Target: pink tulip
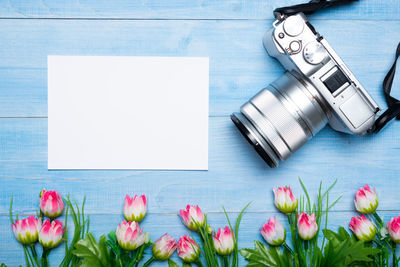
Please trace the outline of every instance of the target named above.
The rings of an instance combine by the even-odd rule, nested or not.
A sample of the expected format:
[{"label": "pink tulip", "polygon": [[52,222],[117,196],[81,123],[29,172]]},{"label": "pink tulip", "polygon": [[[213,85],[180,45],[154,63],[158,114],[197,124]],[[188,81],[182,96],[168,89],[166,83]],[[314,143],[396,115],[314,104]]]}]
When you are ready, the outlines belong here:
[{"label": "pink tulip", "polygon": [[289,214],[295,211],[298,203],[290,187],[286,186],[284,187],[280,187],[276,190],[275,186],[273,190],[275,198],[274,203],[275,201],[275,206],[282,212],[288,214]]},{"label": "pink tulip", "polygon": [[40,196],[40,209],[44,215],[52,219],[56,218],[57,217],[62,213],[64,208],[64,204],[61,195],[56,191],[58,190],[52,191],[47,191],[43,189]]},{"label": "pink tulip", "polygon": [[286,231],[285,229],[276,217],[271,217],[268,222],[264,224],[260,230],[261,234],[268,244],[275,246],[277,246],[282,245],[285,241],[286,235]]},{"label": "pink tulip", "polygon": [[309,240],[313,238],[316,234],[318,230],[318,226],[316,222],[315,214],[313,213],[309,215],[303,211],[298,217],[297,223],[298,233],[300,237],[304,240]]},{"label": "pink tulip", "polygon": [[63,223],[57,220],[52,221],[51,223],[49,219],[47,219],[42,225],[42,226],[39,232],[39,241],[42,246],[46,248],[53,248],[57,246],[61,243],[64,232],[63,225]]},{"label": "pink tulip", "polygon": [[16,220],[12,225],[12,229],[15,236],[17,240],[21,243],[25,245],[29,245],[34,243],[39,240],[38,239],[39,232],[41,228],[41,220],[40,218],[38,219],[33,216],[20,220]]},{"label": "pink tulip", "polygon": [[227,225],[224,229],[219,229],[217,233],[213,235],[213,241],[214,247],[217,253],[223,256],[226,256],[232,253],[234,249],[234,238],[233,234],[231,230]]},{"label": "pink tulip", "polygon": [[372,222],[367,219],[364,215],[360,215],[362,216],[353,217],[351,220],[350,224],[350,228],[359,240],[362,240],[367,242],[371,241],[375,239],[376,230],[375,227]]},{"label": "pink tulip", "polygon": [[180,215],[184,224],[191,230],[196,231],[198,231],[199,227],[203,227],[205,222],[205,217],[203,213],[199,207],[195,206],[187,205],[186,209],[184,210],[180,210]]},{"label": "pink tulip", "polygon": [[390,238],[396,243],[400,243],[400,215],[399,217],[395,217],[391,218],[390,222],[387,223],[387,227]]},{"label": "pink tulip", "polygon": [[368,214],[373,213],[377,209],[378,203],[378,198],[374,187],[373,191],[367,184],[365,186],[360,188],[356,193],[354,202],[355,204],[356,210],[361,213]]},{"label": "pink tulip", "polygon": [[177,248],[178,252],[178,256],[185,262],[190,263],[195,262],[199,259],[200,253],[200,248],[198,244],[192,239],[187,235],[185,235],[180,238],[178,242],[178,246]]},{"label": "pink tulip", "polygon": [[136,195],[133,197],[128,196],[130,195],[126,195],[123,209],[124,217],[129,221],[133,221],[140,222],[145,217],[147,210],[147,199],[145,195],[139,196]]},{"label": "pink tulip", "polygon": [[162,260],[161,261],[169,259],[177,248],[177,245],[175,239],[171,238],[169,234],[165,234],[159,238],[154,244],[152,249],[153,257],[158,260]]},{"label": "pink tulip", "polygon": [[122,223],[117,226],[116,232],[116,236],[119,244],[122,249],[129,251],[135,250],[139,247],[144,244],[146,239],[146,235],[144,234],[143,233],[143,229],[140,229],[139,224],[136,222],[126,222],[125,219]]}]

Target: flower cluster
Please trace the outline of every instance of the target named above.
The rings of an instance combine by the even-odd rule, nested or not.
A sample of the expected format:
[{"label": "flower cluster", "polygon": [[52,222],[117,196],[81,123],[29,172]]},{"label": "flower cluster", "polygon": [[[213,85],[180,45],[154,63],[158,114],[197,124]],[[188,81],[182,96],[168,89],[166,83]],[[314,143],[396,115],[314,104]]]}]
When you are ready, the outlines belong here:
[{"label": "flower cluster", "polygon": [[[259,230],[269,248],[257,240],[255,249],[238,249],[237,236],[242,215],[247,206],[240,213],[233,229],[227,213],[225,212],[229,226],[213,230],[207,221],[207,216],[198,205],[188,205],[178,212],[183,224],[191,231],[199,235],[197,239],[187,233],[177,240],[167,233],[158,238],[153,244],[148,234],[139,225],[144,219],[147,213],[147,199],[145,195],[125,196],[123,208],[124,220],[118,224],[116,230],[109,233],[108,238],[103,235],[98,243],[88,229],[87,221],[77,206],[77,212],[68,197],[63,199],[57,191],[41,191],[39,201],[40,215],[13,221],[10,207],[11,226],[15,237],[23,246],[28,266],[39,266],[48,267],[47,257],[50,251],[64,240],[66,244],[66,254],[62,263],[66,266],[75,266],[70,262],[76,262],[92,261],[93,266],[138,266],[146,254],[145,249],[153,245],[151,251],[152,256],[141,266],[146,267],[155,261],[168,261],[168,266],[178,266],[170,259],[176,251],[184,266],[194,264],[202,267],[205,260],[206,266],[239,266],[238,253],[242,254],[251,266],[267,265],[272,267],[277,262],[283,266],[319,266],[330,263],[334,266],[351,266],[355,264],[361,266],[365,263],[373,261],[377,266],[387,266],[391,261],[395,267],[400,264],[400,257],[396,258],[396,244],[400,244],[400,216],[391,218],[386,224],[376,212],[378,205],[378,197],[374,188],[366,185],[356,192],[354,202],[355,208],[361,215],[351,218],[349,227],[358,241],[349,235],[344,228],[339,227],[338,234],[326,228],[322,231],[328,242],[321,248],[318,239],[320,230],[319,225],[323,225],[322,220],[328,218],[327,213],[332,206],[328,202],[328,193],[335,183],[324,193],[319,190],[316,203],[311,203],[303,182],[299,180],[307,197],[297,199],[289,186],[273,188],[275,207],[287,217],[293,249],[286,243],[287,231],[276,215],[272,216]],[[67,237],[64,237],[65,228],[62,222],[56,219],[64,212],[64,201],[66,202],[66,216],[71,213],[75,226],[74,238],[69,247]],[[38,241],[43,248],[43,255],[40,264],[34,247]],[[96,256],[99,261],[105,261],[96,263]],[[393,256],[389,262],[391,252]]]},{"label": "flower cluster", "polygon": [[117,227],[116,232],[115,232],[119,246],[123,249],[127,251],[132,251],[136,250],[144,244],[149,242],[149,238],[147,233],[143,233],[143,229],[144,228],[140,229],[139,222],[143,220],[147,212],[147,199],[145,195],[131,197],[127,194],[124,202],[123,213],[126,220],[122,221]]},{"label": "flower cluster", "polygon": [[[43,189],[40,195],[40,209],[42,216],[38,218],[33,216],[20,220],[16,220],[12,225],[12,229],[17,240],[24,245],[32,245],[38,241],[44,247],[49,249],[58,246],[62,240],[64,231],[63,227],[63,223],[57,220],[52,220],[61,215],[64,209],[64,204],[60,194],[56,191],[47,191]],[[42,223],[44,215],[50,218]]]},{"label": "flower cluster", "polygon": [[[44,257],[43,261],[47,263],[47,257],[50,250],[61,243],[64,233],[63,223],[55,218],[61,215],[64,209],[64,203],[60,194],[56,191],[48,191],[43,189],[40,194],[39,204],[40,212],[40,216],[38,217],[30,216],[27,218],[20,220],[17,219],[14,221],[10,213],[10,217],[12,222],[11,226],[15,237],[24,247],[29,246],[31,247],[32,256],[37,263],[38,260],[35,245],[37,241],[42,245],[44,253],[43,252]],[[45,220],[45,216],[49,218]]]},{"label": "flower cluster", "polygon": [[[396,258],[395,251],[396,253],[396,244],[400,244],[400,216],[391,218],[385,225],[383,221],[376,211],[378,204],[378,197],[375,188],[372,189],[367,183],[365,186],[360,188],[356,193],[354,202],[356,210],[363,214],[353,217],[350,222],[350,229],[358,239],[367,242],[375,241],[377,247],[382,255],[389,255],[389,253],[393,252],[393,266],[397,266],[400,260]],[[389,264],[389,261],[384,257],[377,258],[378,266],[385,266]]]},{"label": "flower cluster", "polygon": [[371,214],[375,214],[378,204],[378,197],[376,193],[375,188],[371,189],[368,185],[363,186],[356,193],[354,202],[356,210],[362,214],[361,216],[357,216],[352,218],[350,222],[350,229],[355,235],[359,239],[367,242],[371,241],[375,239],[376,232],[376,228],[372,221],[368,219],[365,215]]},{"label": "flower cluster", "polygon": [[[296,210],[298,206],[298,201],[294,194],[289,186],[284,186],[286,187],[273,188],[274,196],[274,201],[276,208],[286,215],[290,218],[293,217],[293,214]],[[286,235],[286,231],[285,229],[276,217],[271,217],[268,222],[263,225],[260,230],[261,234],[267,243],[272,246],[279,246],[285,244]],[[297,233],[300,238],[304,240],[310,240],[315,237],[318,231],[318,227],[314,213],[308,214],[306,212],[302,212],[299,214],[294,214],[296,218],[297,216],[296,225]]]},{"label": "flower cluster", "polygon": [[[207,223],[206,216],[198,206],[187,205],[185,209],[179,211],[183,224],[190,230],[198,233],[202,242],[202,246],[205,254],[205,259],[208,266],[213,266],[217,260],[215,253],[222,257],[229,257],[233,252],[236,245],[236,241],[232,229],[227,226],[223,229],[219,228],[215,233]],[[184,262],[191,263],[196,263],[201,266],[202,266],[200,259],[200,246],[192,239],[188,235],[181,237],[178,243],[178,255]]]}]

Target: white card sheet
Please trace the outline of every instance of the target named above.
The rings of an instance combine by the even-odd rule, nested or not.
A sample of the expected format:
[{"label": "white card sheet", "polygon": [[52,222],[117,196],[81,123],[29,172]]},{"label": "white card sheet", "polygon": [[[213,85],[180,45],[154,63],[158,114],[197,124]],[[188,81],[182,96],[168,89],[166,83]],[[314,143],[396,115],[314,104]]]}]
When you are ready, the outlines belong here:
[{"label": "white card sheet", "polygon": [[209,59],[204,57],[139,57],[92,56],[48,56],[48,169],[123,169],[208,170],[208,131]]}]

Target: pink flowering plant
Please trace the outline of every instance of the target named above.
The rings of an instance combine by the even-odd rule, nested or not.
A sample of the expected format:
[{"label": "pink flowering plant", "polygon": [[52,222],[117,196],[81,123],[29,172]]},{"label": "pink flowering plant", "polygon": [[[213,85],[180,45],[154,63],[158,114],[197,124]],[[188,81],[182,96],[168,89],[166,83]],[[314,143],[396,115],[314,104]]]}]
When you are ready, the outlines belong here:
[{"label": "pink flowering plant", "polygon": [[[178,245],[178,255],[182,260],[184,265],[188,265],[194,263],[201,267],[205,265],[207,266],[224,267],[239,267],[238,235],[240,223],[243,215],[249,204],[242,209],[236,220],[235,226],[233,228],[227,213],[223,208],[227,220],[228,226],[225,226],[222,230],[221,228],[214,232],[207,221],[207,215],[197,206],[187,205],[185,209],[180,210],[179,214],[184,225],[190,230],[198,234],[201,243],[201,247],[192,239],[188,240],[186,248],[181,247],[180,241]],[[187,253],[192,255],[188,261],[183,255]],[[187,252],[183,253],[184,250],[188,250]],[[181,242],[182,238],[187,239],[185,237],[181,237]],[[172,263],[170,266],[174,266]]]},{"label": "pink flowering plant", "polygon": [[[85,198],[81,207],[68,197],[64,198],[56,191],[41,190],[39,201],[39,210],[36,215],[21,219],[12,215],[13,198],[11,198],[10,209],[11,228],[16,239],[22,246],[27,267],[49,267],[48,255],[55,248],[64,245],[64,257],[58,266],[62,267],[77,266],[122,267],[146,267],[153,264],[157,267],[161,261],[168,262],[169,267],[181,266],[170,259],[176,251],[182,266],[239,267],[239,253],[248,261],[248,266],[318,267],[329,266],[399,266],[400,258],[396,254],[396,248],[400,241],[400,216],[391,218],[386,224],[376,211],[378,206],[378,196],[374,188],[365,185],[356,192],[354,202],[355,210],[361,214],[350,219],[349,226],[350,233],[340,226],[337,232],[328,229],[328,212],[340,198],[336,199],[333,203],[329,203],[329,192],[334,187],[334,183],[323,192],[321,183],[313,204],[304,184],[299,180],[305,195],[297,198],[289,186],[273,188],[275,207],[286,217],[287,223],[278,216],[271,217],[259,228],[260,234],[266,243],[256,240],[254,249],[239,249],[238,240],[240,222],[249,204],[240,212],[233,227],[227,212],[223,208],[228,224],[222,228],[214,229],[208,224],[207,215],[198,205],[188,205],[179,211],[179,216],[188,233],[176,239],[166,232],[153,243],[145,229],[139,225],[147,214],[148,199],[145,195],[125,197],[120,223],[107,235],[103,235],[97,240],[89,230],[89,218],[84,215]],[[72,239],[68,239],[68,218],[73,221]]]},{"label": "pink flowering plant", "polygon": [[373,266],[399,266],[400,258],[396,254],[396,249],[397,245],[400,241],[400,216],[391,218],[385,225],[382,218],[377,214],[376,210],[378,206],[378,196],[374,188],[372,188],[368,185],[363,186],[356,193],[354,202],[356,210],[362,215],[353,217],[350,222],[350,228],[358,240],[361,240],[376,248],[378,252],[373,257]]},{"label": "pink flowering plant", "polygon": [[[83,213],[85,200],[81,208],[74,202],[73,204],[69,198],[63,199],[57,191],[48,191],[44,189],[40,192],[39,201],[39,211],[36,216],[30,216],[27,218],[20,220],[17,215],[15,221],[12,212],[13,197],[11,198],[9,215],[13,232],[17,241],[21,243],[24,251],[26,266],[31,267],[49,267],[48,257],[53,248],[58,247],[63,241],[65,244],[65,250],[64,257],[59,265],[63,267],[74,266],[80,261],[72,252],[77,242],[89,230],[89,222]],[[68,217],[72,218],[74,225],[74,231],[72,240],[68,240],[67,235],[68,230],[67,225],[67,221]],[[65,219],[64,223],[57,219],[64,211],[64,201],[66,206]],[[41,248],[37,248],[39,243]]]},{"label": "pink flowering plant", "polygon": [[[286,240],[286,230],[277,217],[271,217],[268,222],[261,226],[260,233],[268,245],[268,247],[256,239],[254,249],[244,249],[240,250],[241,255],[249,262],[247,266],[291,266],[300,267],[316,266],[320,267],[325,266],[375,266],[374,261],[380,250],[373,247],[365,239],[357,240],[355,236],[350,236],[346,230],[341,226],[337,232],[332,231],[327,228],[328,222],[328,212],[341,197],[337,198],[333,203],[329,204],[329,192],[337,182],[333,183],[325,192],[322,192],[322,182],[320,185],[316,198],[316,202],[313,204],[307,191],[302,181],[300,180],[301,185],[306,195],[297,199],[289,186],[274,188],[274,201],[276,208],[286,216],[289,226],[290,240]],[[364,201],[359,205],[360,209],[368,211],[376,209],[375,198],[371,195],[367,195],[370,202]],[[373,225],[365,225],[360,227],[364,231],[361,236],[366,237],[375,233],[375,229]],[[322,240],[320,240],[320,234],[321,228],[323,233]],[[369,232],[365,230],[371,228]]]}]

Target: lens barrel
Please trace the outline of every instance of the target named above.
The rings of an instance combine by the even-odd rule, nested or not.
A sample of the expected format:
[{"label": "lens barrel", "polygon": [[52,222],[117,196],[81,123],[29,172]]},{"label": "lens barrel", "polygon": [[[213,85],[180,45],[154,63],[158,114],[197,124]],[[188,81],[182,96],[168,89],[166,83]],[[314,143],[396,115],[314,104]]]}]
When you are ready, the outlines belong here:
[{"label": "lens barrel", "polygon": [[232,113],[231,118],[240,131],[259,154],[271,168],[277,167],[280,161],[285,160],[304,144],[327,124],[330,113],[316,89],[296,72],[292,71],[284,74],[266,88],[261,91],[242,106],[239,113]]}]

